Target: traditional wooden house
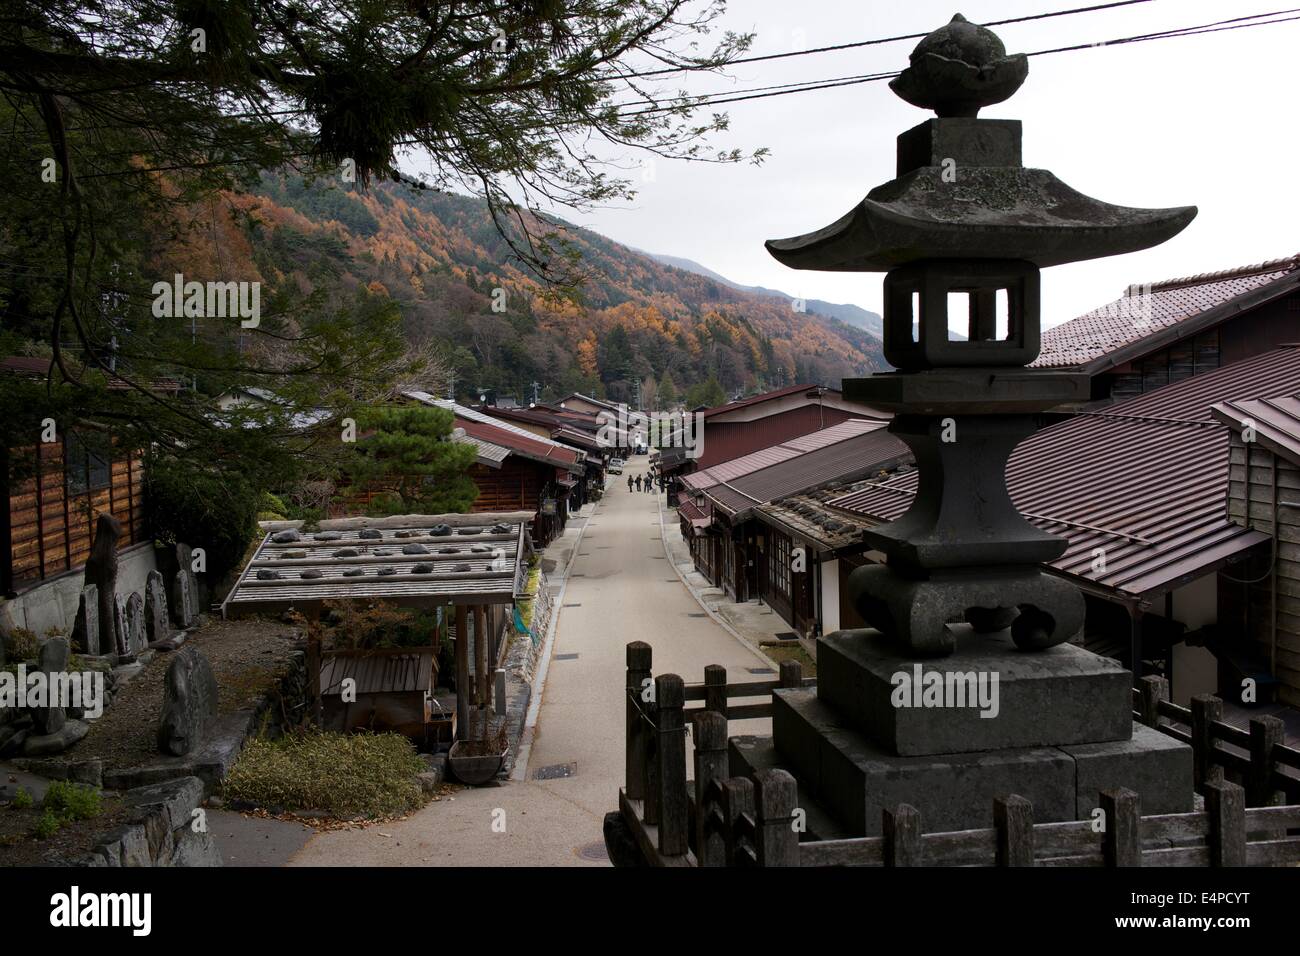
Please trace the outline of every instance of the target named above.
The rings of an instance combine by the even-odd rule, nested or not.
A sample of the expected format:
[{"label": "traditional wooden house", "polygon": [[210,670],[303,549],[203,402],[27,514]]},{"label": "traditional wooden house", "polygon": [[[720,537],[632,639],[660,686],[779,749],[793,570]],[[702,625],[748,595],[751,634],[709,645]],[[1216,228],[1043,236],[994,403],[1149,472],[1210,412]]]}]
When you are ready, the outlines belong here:
[{"label": "traditional wooden house", "polygon": [[495,419],[472,408],[420,392],[407,392],[410,399],[450,410],[455,417],[456,439],[476,447],[477,460],[470,473],[480,492],[472,507],[472,512],[533,511],[532,536],[537,547],[543,547],[563,531],[572,507],[576,507],[574,491],[579,487],[586,470],[585,453],[535,434],[506,421]]},{"label": "traditional wooden house", "polygon": [[1092,380],[1091,402],[1081,407],[1094,409],[1219,368],[1296,340],[1300,322],[1300,255],[1254,265],[1133,286],[1120,298],[1041,333],[1041,352],[1031,367],[1069,369],[1088,373]]},{"label": "traditional wooden house", "polygon": [[[1247,524],[1244,446],[1239,455],[1239,520],[1229,511],[1230,429],[1223,421],[1249,407],[1264,413],[1254,400],[1295,395],[1300,389],[1300,346],[1287,346],[1175,383],[1095,412],[1081,412],[1032,436],[1016,449],[1007,467],[1008,487],[1014,504],[1032,523],[1069,541],[1066,553],[1047,567],[1082,589],[1087,605],[1085,642],[1092,650],[1138,666],[1138,676],[1158,672],[1170,680],[1175,701],[1185,704],[1195,694],[1218,692],[1232,700],[1240,698],[1239,684],[1224,686],[1224,675],[1269,673],[1289,680],[1284,602],[1269,605],[1268,555],[1273,532],[1271,493],[1256,486],[1273,481],[1271,472],[1256,471],[1250,476],[1252,520]],[[781,501],[761,513],[786,532],[799,526],[804,539],[847,564],[881,558],[859,543],[857,560],[849,542],[812,526],[892,521],[906,512],[916,488],[917,472],[900,467],[889,476],[818,497]],[[1279,467],[1278,555],[1287,554],[1286,473]],[[1272,607],[1279,609],[1274,661],[1258,648],[1273,648]],[[855,626],[857,618],[840,602],[839,627]],[[1285,590],[1288,570],[1279,565],[1277,586]],[[1252,616],[1249,630],[1243,626],[1247,607]],[[1257,579],[1245,593],[1241,581]],[[791,514],[802,512],[800,525]]]},{"label": "traditional wooden house", "polygon": [[510,423],[540,437],[577,449],[582,455],[585,468],[584,479],[575,490],[575,507],[581,507],[599,490],[603,491],[606,462],[614,453],[613,446],[603,441],[594,416],[589,428],[574,422],[573,418],[545,407],[534,406],[527,408],[504,408],[500,406],[485,405],[475,408],[478,412]]},{"label": "traditional wooden house", "polygon": [[[145,451],[121,445],[111,429],[99,423],[82,421],[73,423],[55,422],[47,435],[33,434],[30,444],[0,449],[0,485],[5,503],[0,508],[0,596],[7,600],[3,617],[9,626],[23,626],[42,634],[50,627],[68,627],[75,613],[81,585],[80,573],[90,552],[96,521],[101,512],[115,515],[123,528],[119,544],[124,580],[138,590],[145,573],[153,567],[152,542],[145,507]],[[11,357],[0,361],[0,386],[7,375],[44,378],[51,367],[49,358]],[[179,383],[169,381],[153,383],[159,392],[176,393]],[[109,382],[109,388],[126,387],[124,383]],[[138,551],[142,561],[131,560]]]},{"label": "traditional wooden house", "polygon": [[1300,392],[1268,398],[1223,402],[1213,406],[1213,417],[1231,428],[1229,459],[1228,510],[1234,521],[1269,536],[1267,570],[1256,575],[1219,576],[1219,636],[1210,645],[1219,660],[1219,688],[1241,688],[1246,679],[1254,681],[1260,702],[1275,698],[1293,707],[1300,707]]},{"label": "traditional wooden house", "polygon": [[791,539],[779,531],[765,527],[756,520],[756,509],[774,499],[875,473],[909,457],[906,447],[887,431],[885,422],[851,418],[828,428],[789,440],[683,478],[687,499],[678,507],[684,535],[688,536],[698,570],[737,601],[763,599],[799,632],[815,631],[817,605],[807,569],[795,559]]}]

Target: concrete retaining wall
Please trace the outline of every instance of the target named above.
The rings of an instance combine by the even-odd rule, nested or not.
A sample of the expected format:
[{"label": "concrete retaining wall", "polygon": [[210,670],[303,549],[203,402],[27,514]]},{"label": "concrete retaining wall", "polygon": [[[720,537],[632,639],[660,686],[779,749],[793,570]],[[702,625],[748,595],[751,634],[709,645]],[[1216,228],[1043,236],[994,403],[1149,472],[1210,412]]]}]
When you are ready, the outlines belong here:
[{"label": "concrete retaining wall", "polygon": [[[74,623],[84,579],[84,567],[79,567],[49,579],[19,594],[16,598],[0,603],[0,632],[7,632],[14,628],[26,628],[42,638],[52,627],[64,634],[70,634]],[[116,591],[125,598],[134,592],[144,593],[147,575],[158,567],[154,543],[144,542],[120,551]]]}]

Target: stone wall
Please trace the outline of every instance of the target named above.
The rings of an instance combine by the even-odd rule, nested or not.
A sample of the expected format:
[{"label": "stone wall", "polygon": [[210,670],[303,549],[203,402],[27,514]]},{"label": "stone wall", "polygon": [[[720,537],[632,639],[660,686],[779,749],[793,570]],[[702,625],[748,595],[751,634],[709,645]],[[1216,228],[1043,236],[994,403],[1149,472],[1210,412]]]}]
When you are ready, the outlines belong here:
[{"label": "stone wall", "polygon": [[[0,633],[15,628],[26,628],[42,638],[51,627],[66,635],[71,633],[84,580],[84,567],[78,567],[47,580],[0,604]],[[145,542],[120,551],[116,591],[124,600],[134,592],[144,593],[147,575],[158,567],[154,543]]]},{"label": "stone wall", "polygon": [[123,799],[130,809],[126,823],[103,836],[91,854],[79,861],[78,865],[100,867],[185,867],[222,865],[220,854],[207,827],[206,814],[202,807],[205,796],[204,783],[195,777],[183,777],[127,791]]}]

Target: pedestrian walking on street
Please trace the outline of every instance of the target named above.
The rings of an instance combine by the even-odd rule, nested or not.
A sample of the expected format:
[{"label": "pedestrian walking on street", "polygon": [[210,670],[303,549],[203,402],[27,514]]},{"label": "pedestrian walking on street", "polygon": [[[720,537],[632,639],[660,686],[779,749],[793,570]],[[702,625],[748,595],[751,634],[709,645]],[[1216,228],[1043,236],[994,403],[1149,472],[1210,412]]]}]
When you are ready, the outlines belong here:
[{"label": "pedestrian walking on street", "polygon": [[629,492],[633,491],[633,476],[629,474],[627,477],[627,483]]}]

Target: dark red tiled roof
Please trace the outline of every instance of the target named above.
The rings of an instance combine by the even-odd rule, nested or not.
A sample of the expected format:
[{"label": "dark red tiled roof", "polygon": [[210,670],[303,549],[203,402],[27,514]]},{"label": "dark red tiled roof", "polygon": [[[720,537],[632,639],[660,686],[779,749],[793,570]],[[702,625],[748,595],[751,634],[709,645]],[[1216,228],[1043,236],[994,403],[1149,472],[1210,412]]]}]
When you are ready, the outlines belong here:
[{"label": "dark red tiled roof", "polygon": [[[1146,351],[1140,344],[1149,339],[1152,350],[1165,344],[1164,339],[1208,316],[1211,310],[1229,307],[1233,300],[1253,294],[1271,299],[1268,288],[1275,285],[1278,296],[1300,286],[1300,256],[1245,267],[1132,287],[1125,296],[1043,332],[1040,356],[1032,363],[1033,367],[1081,367],[1085,369],[1123,350],[1137,353],[1123,357],[1126,361]],[[1225,312],[1223,319],[1235,313]]]}]

